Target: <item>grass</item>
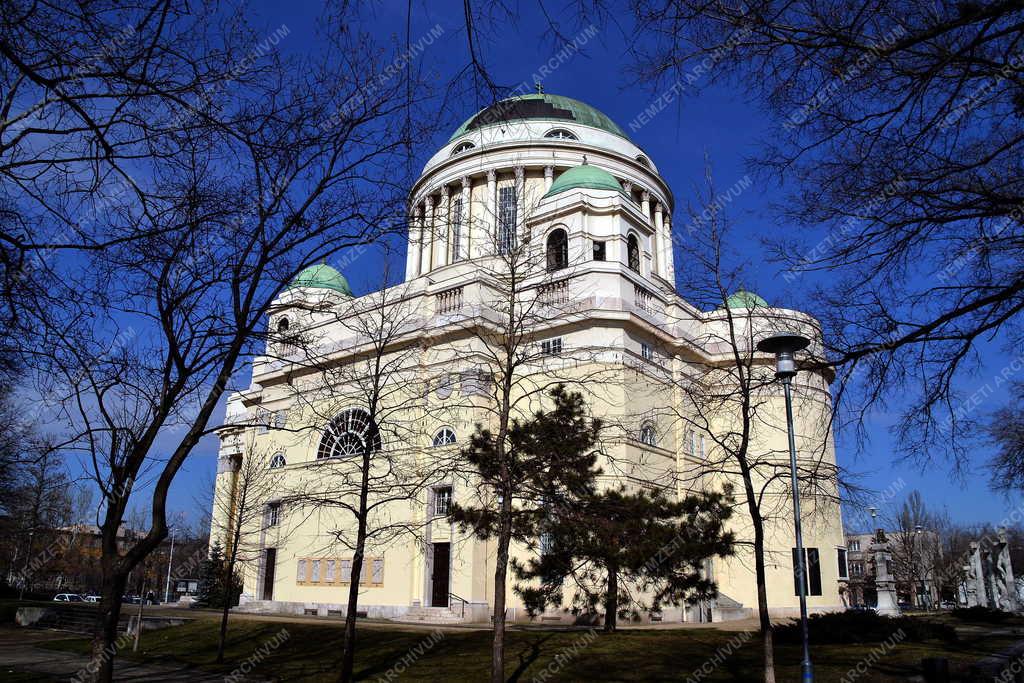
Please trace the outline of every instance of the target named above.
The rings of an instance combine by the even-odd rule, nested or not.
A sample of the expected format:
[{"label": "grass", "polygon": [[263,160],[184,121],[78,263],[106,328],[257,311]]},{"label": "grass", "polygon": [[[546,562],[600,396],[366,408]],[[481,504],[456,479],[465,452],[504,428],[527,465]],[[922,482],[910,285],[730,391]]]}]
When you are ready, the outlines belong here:
[{"label": "grass", "polygon": [[[755,634],[741,634],[710,629],[628,630],[611,635],[588,636],[585,631],[512,631],[508,633],[506,672],[509,681],[545,680],[543,672],[550,671],[546,680],[652,681],[659,680],[684,680],[714,658],[720,663],[698,681],[757,681],[760,676],[759,640]],[[209,672],[229,673],[253,655],[262,645],[267,654],[252,670],[250,675],[285,681],[320,681],[336,675],[342,636],[340,625],[270,621],[239,620],[230,626],[225,665],[214,665],[218,627],[214,619],[201,618],[187,625],[143,634],[141,651],[123,656],[156,662],[187,664]],[[360,629],[356,665],[357,679],[378,680],[409,654],[413,660],[399,671],[402,681],[476,681],[486,679],[490,658],[490,631],[448,631],[434,643],[430,632],[369,627]],[[1019,642],[1019,638],[978,633],[953,644],[939,642],[901,643],[881,658],[858,681],[886,682],[904,681],[918,672],[921,658],[942,656],[965,665]],[[817,646],[812,653],[817,680],[838,681],[879,646],[866,645]],[[799,680],[799,647],[776,646],[776,660],[779,681]],[[83,638],[50,642],[45,647],[85,653],[89,646]],[[268,646],[284,628],[289,636],[276,649]]]}]

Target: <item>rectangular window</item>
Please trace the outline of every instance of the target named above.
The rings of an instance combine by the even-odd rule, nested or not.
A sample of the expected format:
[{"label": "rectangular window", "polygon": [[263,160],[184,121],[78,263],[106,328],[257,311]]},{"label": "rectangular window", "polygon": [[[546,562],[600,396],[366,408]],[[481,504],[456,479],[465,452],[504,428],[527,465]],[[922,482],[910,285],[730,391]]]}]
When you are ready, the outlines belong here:
[{"label": "rectangular window", "polygon": [[343,559],[340,561],[341,569],[341,575],[340,580],[347,583],[351,582],[352,572],[352,560],[348,559]]},{"label": "rectangular window", "polygon": [[258,409],[256,412],[255,418],[257,426],[256,429],[257,434],[267,434],[271,420],[271,415],[269,411],[262,409]]},{"label": "rectangular window", "polygon": [[304,582],[307,580],[306,567],[306,559],[299,559],[297,563],[297,582]]},{"label": "rectangular window", "polygon": [[643,359],[650,362],[654,362],[654,353],[653,349],[650,345],[645,342],[641,343],[641,352]]},{"label": "rectangular window", "polygon": [[[806,574],[803,582],[806,595],[815,596],[821,596],[821,577],[819,555],[817,548],[805,548],[805,562]],[[800,589],[797,560],[798,556],[796,547],[791,549],[793,566],[794,586],[794,594],[799,595]]]},{"label": "rectangular window", "polygon": [[497,246],[499,254],[507,254],[516,248],[517,202],[517,192],[515,186],[505,186],[498,189],[498,215]]},{"label": "rectangular window", "polygon": [[859,540],[851,540],[848,545],[850,551],[854,551],[855,552],[860,551],[860,544]]},{"label": "rectangular window", "polygon": [[321,560],[311,560],[312,572],[311,570],[312,576],[311,581],[314,583],[319,583],[320,579],[320,568]]},{"label": "rectangular window", "polygon": [[267,507],[267,527],[278,526],[280,518],[280,503],[270,503]]},{"label": "rectangular window", "polygon": [[541,350],[543,355],[557,355],[561,354],[563,345],[561,337],[548,340],[541,341]]},{"label": "rectangular window", "polygon": [[383,558],[376,558],[372,560],[371,584],[380,585],[383,583],[384,562]]},{"label": "rectangular window", "polygon": [[326,575],[325,580],[329,583],[333,583],[335,579],[335,571],[336,561],[332,559],[326,560]]},{"label": "rectangular window", "polygon": [[606,261],[606,243],[603,241],[593,241],[593,261]]},{"label": "rectangular window", "polygon": [[274,413],[273,425],[275,429],[284,429],[287,423],[288,410],[279,410]]},{"label": "rectangular window", "polygon": [[837,548],[838,576],[843,579],[849,578],[847,562],[847,551],[843,548]]},{"label": "rectangular window", "polygon": [[449,513],[452,496],[452,487],[447,486],[445,487],[440,487],[434,490],[434,512],[435,516],[445,516]]},{"label": "rectangular window", "polygon": [[453,264],[461,259],[461,249],[460,245],[462,221],[463,203],[462,197],[458,197],[453,201],[451,228],[451,251],[450,260]]}]

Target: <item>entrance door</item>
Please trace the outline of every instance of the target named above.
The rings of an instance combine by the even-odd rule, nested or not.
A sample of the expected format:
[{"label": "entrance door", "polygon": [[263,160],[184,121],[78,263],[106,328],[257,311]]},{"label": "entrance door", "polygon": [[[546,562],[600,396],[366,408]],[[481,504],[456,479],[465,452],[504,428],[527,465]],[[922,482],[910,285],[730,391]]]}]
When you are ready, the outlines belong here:
[{"label": "entrance door", "polygon": [[449,598],[450,543],[434,543],[433,548],[432,577],[432,595],[431,606],[436,607],[447,607]]},{"label": "entrance door", "polygon": [[276,563],[276,548],[265,548],[264,569],[264,579],[262,595],[262,600],[273,600],[273,591]]}]

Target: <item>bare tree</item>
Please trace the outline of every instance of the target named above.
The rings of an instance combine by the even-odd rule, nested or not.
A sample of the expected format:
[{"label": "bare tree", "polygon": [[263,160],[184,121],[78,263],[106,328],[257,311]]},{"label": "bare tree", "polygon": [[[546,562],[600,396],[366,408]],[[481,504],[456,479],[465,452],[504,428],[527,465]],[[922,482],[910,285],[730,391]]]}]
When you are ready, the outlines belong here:
[{"label": "bare tree", "polygon": [[[698,205],[689,209],[692,221],[701,220],[704,229],[687,240],[688,267],[681,277],[690,302],[697,307],[681,323],[700,323],[699,345],[711,353],[706,360],[691,359],[685,372],[675,381],[681,400],[663,409],[683,433],[682,458],[676,477],[683,489],[697,491],[735,481],[737,514],[733,519],[737,546],[749,546],[753,558],[765,682],[774,682],[774,647],[768,606],[767,563],[790,558],[771,558],[767,540],[779,527],[790,528],[793,515],[788,451],[772,445],[772,437],[785,432],[771,361],[756,350],[756,343],[767,334],[780,330],[798,330],[810,337],[821,337],[812,318],[798,313],[772,307],[740,287],[743,264],[730,265],[730,225],[718,206],[709,164]],[[798,477],[806,517],[838,521],[839,473],[831,450],[831,408],[813,399],[814,390],[827,387],[827,373],[802,373],[806,387],[797,386],[797,424],[814,426],[800,434]],[[800,400],[802,393],[813,400]]]},{"label": "bare tree", "polygon": [[928,581],[934,579],[935,568],[940,550],[938,532],[938,520],[927,508],[919,491],[910,492],[899,508],[888,520],[891,532],[887,533],[892,560],[890,570],[897,583],[897,590],[905,594],[909,602],[916,603],[918,607],[927,607],[924,603],[928,598]]},{"label": "bare tree", "polygon": [[[566,231],[559,232],[534,210],[541,197],[531,193],[524,173],[518,173],[503,202],[494,211],[475,216],[469,229],[478,251],[474,256],[475,281],[439,294],[437,302],[442,313],[456,314],[450,324],[458,331],[444,353],[460,360],[466,405],[480,426],[474,439],[489,438],[496,470],[484,480],[467,464],[462,465],[467,485],[480,503],[493,509],[491,529],[496,542],[491,681],[504,681],[504,648],[510,547],[513,540],[513,507],[535,504],[530,490],[517,490],[516,475],[507,456],[513,421],[543,409],[545,397],[558,383],[580,391],[589,399],[596,395],[615,405],[615,400],[602,392],[616,368],[599,362],[601,349],[587,343],[566,345],[554,330],[570,321],[582,319],[589,308],[599,306],[582,278],[575,277],[581,264],[590,260],[589,254],[571,252]],[[447,225],[441,225],[432,239],[448,240]],[[607,421],[618,425],[619,418]]]},{"label": "bare tree", "polygon": [[285,505],[295,514],[341,513],[332,515],[331,544],[352,552],[340,681],[352,681],[357,632],[356,626],[361,578],[366,568],[367,551],[403,540],[412,542],[421,537],[425,520],[408,513],[410,503],[420,501],[427,487],[441,480],[451,468],[452,448],[438,448],[423,458],[425,438],[423,415],[427,412],[427,397],[434,385],[422,376],[424,297],[406,284],[389,287],[388,266],[383,267],[377,290],[353,300],[329,306],[295,297],[281,304],[279,311],[289,316],[292,335],[288,343],[296,358],[291,374],[297,379],[289,397],[303,424],[294,429],[320,437],[316,460],[308,467],[309,475],[282,493]]},{"label": "bare tree", "polygon": [[[217,537],[224,540],[225,559],[223,569],[222,586],[227,587],[232,585],[238,565],[257,560],[262,550],[260,541],[267,527],[277,523],[279,508],[269,504],[274,498],[280,486],[280,478],[275,471],[279,465],[273,460],[274,454],[257,449],[251,441],[238,457],[232,487],[215,492],[212,508],[214,512],[212,533]],[[231,601],[223,600],[216,661],[223,662]],[[223,587],[222,594],[227,595],[231,592]]]},{"label": "bare tree", "polygon": [[[285,58],[262,46],[263,37],[247,29],[229,37],[251,48],[226,62],[213,108],[184,101],[145,114],[153,125],[177,127],[167,148],[152,138],[141,143],[151,168],[144,176],[152,192],[96,193],[89,249],[67,258],[57,249],[46,267],[32,271],[32,296],[17,300],[21,324],[37,331],[37,344],[26,349],[51,419],[61,430],[58,448],[82,456],[101,494],[103,596],[89,673],[111,681],[121,597],[131,573],[167,536],[166,496],[173,480],[199,440],[210,431],[210,418],[239,370],[254,357],[265,334],[262,324],[278,292],[305,266],[404,227],[405,144],[427,132],[404,125],[413,102],[405,79],[383,77],[393,53],[346,23],[342,12],[328,18],[323,53]],[[224,25],[242,26],[228,17],[157,12],[175,31],[198,31],[194,41],[164,46],[161,42],[137,55],[143,72],[148,61],[174,61],[181,69],[206,64],[204,46],[220,45]],[[121,544],[117,535],[132,500],[146,500],[149,524],[140,537]],[[66,30],[73,31],[85,17],[72,17]],[[141,475],[154,482],[137,491]]]}]

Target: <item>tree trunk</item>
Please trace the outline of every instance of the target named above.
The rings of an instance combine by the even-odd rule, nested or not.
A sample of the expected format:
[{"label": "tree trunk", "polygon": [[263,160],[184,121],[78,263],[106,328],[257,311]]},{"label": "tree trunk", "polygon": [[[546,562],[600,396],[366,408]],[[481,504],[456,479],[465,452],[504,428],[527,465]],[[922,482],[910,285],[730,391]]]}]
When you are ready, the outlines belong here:
[{"label": "tree trunk", "polygon": [[507,571],[511,533],[511,501],[509,496],[504,496],[502,503],[502,518],[499,529],[494,588],[494,602],[491,683],[504,683],[504,652],[506,589]]},{"label": "tree trunk", "polygon": [[766,573],[764,557],[764,536],[763,521],[760,515],[759,508],[750,496],[752,489],[748,494],[748,507],[752,518],[754,530],[754,548],[759,622],[763,651],[764,683],[775,683],[773,634],[769,615],[766,582]]},{"label": "tree trunk", "polygon": [[605,601],[604,633],[612,633],[616,632],[617,620],[618,598],[618,581],[617,583],[618,573],[616,564],[608,564],[607,571],[607,575],[608,573]]},{"label": "tree trunk", "polygon": [[112,567],[105,561],[101,594],[102,600],[99,606],[96,628],[92,642],[92,656],[85,670],[84,680],[106,683],[113,681],[113,664],[117,651],[118,628],[121,610],[121,600],[127,584],[129,572],[120,567]]},{"label": "tree trunk", "polygon": [[354,552],[346,613],[345,628],[343,640],[342,665],[339,680],[343,683],[349,683],[353,680],[354,658],[356,639],[356,624],[360,578],[362,574],[367,533],[367,518],[369,471],[372,454],[372,437],[364,449],[361,478],[359,509],[357,524],[357,534]]}]

